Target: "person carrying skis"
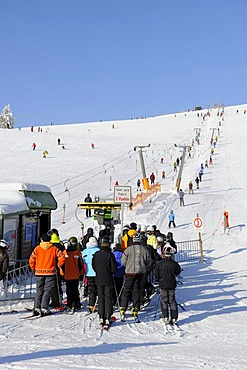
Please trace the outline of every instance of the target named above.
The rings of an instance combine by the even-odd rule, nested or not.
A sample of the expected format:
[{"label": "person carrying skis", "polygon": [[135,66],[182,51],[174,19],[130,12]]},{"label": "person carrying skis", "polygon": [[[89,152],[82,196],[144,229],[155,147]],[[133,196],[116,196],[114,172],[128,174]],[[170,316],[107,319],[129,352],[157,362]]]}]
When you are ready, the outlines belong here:
[{"label": "person carrying skis", "polygon": [[79,281],[80,275],[84,275],[84,269],[81,252],[78,249],[78,241],[76,237],[69,237],[67,245],[67,249],[63,252],[65,256],[65,262],[63,266],[64,278],[66,283],[67,305],[69,311],[73,312],[81,308],[80,298],[79,291],[78,286],[79,288]]},{"label": "person carrying skis", "polygon": [[65,257],[62,251],[61,251],[50,242],[51,236],[46,233],[41,236],[41,241],[39,245],[34,249],[30,256],[29,260],[29,264],[32,271],[35,271],[36,281],[36,291],[34,308],[34,312],[33,312],[35,316],[51,314],[48,307],[53,288],[55,284],[56,278],[56,266],[58,265],[59,269],[63,265],[65,261]]},{"label": "person carrying skis", "polygon": [[178,317],[178,306],[176,300],[175,294],[176,284],[176,278],[181,272],[181,268],[179,264],[172,259],[173,252],[170,246],[165,248],[163,254],[163,259],[157,263],[155,270],[155,276],[158,281],[160,289],[160,297],[162,316],[163,322],[166,324],[170,323],[173,325],[177,323]]},{"label": "person carrying skis", "polygon": [[82,255],[83,260],[85,269],[85,274],[87,281],[87,285],[89,300],[88,304],[89,306],[89,312],[94,312],[95,310],[96,301],[97,297],[97,288],[95,280],[96,274],[92,266],[92,260],[95,253],[100,250],[96,238],[90,236],[89,240],[86,245],[86,249],[83,250]]},{"label": "person carrying skis", "polygon": [[138,312],[140,309],[140,299],[144,296],[144,292],[146,280],[146,273],[149,269],[149,266],[152,265],[152,262],[150,254],[146,248],[141,245],[141,234],[136,232],[133,237],[133,244],[124,250],[122,257],[122,263],[125,267],[125,275],[123,291],[121,299],[121,303],[120,312],[122,320],[125,320],[125,313],[127,309],[129,300],[132,296],[133,305],[132,312],[135,318],[138,319]]},{"label": "person carrying skis", "polygon": [[169,221],[168,228],[172,227],[171,226],[172,224],[174,228],[176,228],[175,221],[175,216],[173,210],[171,210],[168,216]]},{"label": "person carrying skis", "polygon": [[115,257],[111,250],[109,237],[103,236],[99,241],[100,250],[95,253],[92,260],[92,266],[96,274],[95,281],[97,286],[98,296],[98,310],[100,322],[100,326],[109,326],[111,323],[111,317],[113,313],[113,307],[114,285],[113,275],[117,270],[117,265]]}]

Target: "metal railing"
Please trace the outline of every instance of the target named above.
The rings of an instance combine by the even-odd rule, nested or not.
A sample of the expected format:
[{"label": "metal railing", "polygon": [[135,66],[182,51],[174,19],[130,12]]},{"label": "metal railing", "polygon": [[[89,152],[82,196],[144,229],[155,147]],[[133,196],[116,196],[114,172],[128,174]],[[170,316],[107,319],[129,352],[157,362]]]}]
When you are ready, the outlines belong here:
[{"label": "metal railing", "polygon": [[177,246],[177,253],[175,259],[178,262],[184,262],[192,260],[197,260],[195,259],[201,260],[201,254],[200,245],[200,241],[198,240],[190,240],[188,241],[176,242]]},{"label": "metal railing", "polygon": [[21,300],[26,299],[31,299],[35,297],[35,293],[36,289],[35,279],[33,273],[30,269],[29,264],[27,260],[10,260],[9,269],[4,280],[2,289],[0,291],[0,302],[3,301]]}]

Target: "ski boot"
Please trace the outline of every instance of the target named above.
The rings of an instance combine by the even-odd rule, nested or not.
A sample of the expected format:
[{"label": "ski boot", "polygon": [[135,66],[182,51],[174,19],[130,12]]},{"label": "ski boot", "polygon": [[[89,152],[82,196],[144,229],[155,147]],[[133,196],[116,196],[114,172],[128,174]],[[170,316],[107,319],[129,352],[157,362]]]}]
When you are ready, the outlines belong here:
[{"label": "ski boot", "polygon": [[120,317],[122,322],[125,322],[126,321],[125,310],[122,306],[120,309]]}]

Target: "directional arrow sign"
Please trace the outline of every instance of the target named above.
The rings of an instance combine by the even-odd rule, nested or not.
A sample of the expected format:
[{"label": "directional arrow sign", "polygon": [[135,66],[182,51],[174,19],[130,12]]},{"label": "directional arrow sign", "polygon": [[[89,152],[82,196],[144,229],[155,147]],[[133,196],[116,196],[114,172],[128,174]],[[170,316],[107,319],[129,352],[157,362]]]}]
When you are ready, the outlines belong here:
[{"label": "directional arrow sign", "polygon": [[198,232],[202,231],[203,229],[202,225],[203,227],[203,224],[202,219],[199,217],[197,217],[193,219],[194,230]]}]

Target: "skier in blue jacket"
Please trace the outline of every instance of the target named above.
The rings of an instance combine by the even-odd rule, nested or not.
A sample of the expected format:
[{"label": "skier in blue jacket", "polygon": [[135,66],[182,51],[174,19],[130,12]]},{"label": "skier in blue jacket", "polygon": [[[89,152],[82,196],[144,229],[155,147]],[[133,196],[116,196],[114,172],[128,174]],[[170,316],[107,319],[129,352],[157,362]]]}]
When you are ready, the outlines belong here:
[{"label": "skier in blue jacket", "polygon": [[88,286],[89,304],[89,311],[92,312],[95,310],[96,299],[97,295],[97,288],[95,280],[96,274],[92,266],[92,260],[95,253],[100,250],[96,238],[92,237],[90,237],[88,242],[86,245],[86,249],[83,250],[82,255],[83,260],[85,265],[85,275],[87,279]]},{"label": "skier in blue jacket", "polygon": [[169,222],[168,226],[170,229],[171,225],[172,223],[173,225],[173,227],[176,228],[175,221],[175,216],[173,212],[173,210],[171,210],[169,215],[168,216]]},{"label": "skier in blue jacket", "polygon": [[115,274],[114,275],[115,290],[114,299],[114,305],[116,305],[117,301],[117,294],[119,299],[121,294],[124,278],[125,271],[125,267],[123,265],[121,260],[123,252],[122,251],[121,245],[120,243],[116,243],[114,249],[113,248],[113,253],[115,257],[117,264],[117,270]]}]

